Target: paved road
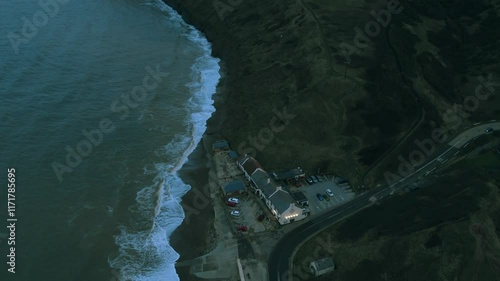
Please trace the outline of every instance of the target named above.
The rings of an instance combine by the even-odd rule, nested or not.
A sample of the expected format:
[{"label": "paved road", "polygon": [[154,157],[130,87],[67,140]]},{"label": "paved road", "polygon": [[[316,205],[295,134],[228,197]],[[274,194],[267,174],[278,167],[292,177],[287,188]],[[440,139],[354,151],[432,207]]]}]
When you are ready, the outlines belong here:
[{"label": "paved road", "polygon": [[461,147],[468,142],[477,137],[485,133],[485,129],[491,128],[496,131],[500,129],[500,122],[495,122],[495,120],[492,120],[494,123],[489,122],[485,124],[478,124],[477,122],[477,125],[463,132],[454,139],[453,141],[449,142],[449,145],[451,145],[455,147]]},{"label": "paved road", "polygon": [[273,250],[270,257],[268,267],[269,277],[269,281],[283,281],[300,280],[300,278],[292,274],[289,269],[290,265],[290,257],[297,246],[314,234],[352,215],[369,206],[374,202],[386,198],[396,191],[404,188],[415,179],[421,176],[426,176],[449,159],[460,153],[460,149],[468,144],[468,142],[481,135],[485,134],[484,129],[489,128],[496,130],[500,130],[500,122],[493,121],[486,124],[477,124],[474,127],[467,129],[446,145],[436,151],[434,155],[438,155],[421,167],[417,169],[407,176],[402,178],[396,182],[384,187],[377,188],[362,194],[341,206],[312,219],[288,233],[280,240]]}]

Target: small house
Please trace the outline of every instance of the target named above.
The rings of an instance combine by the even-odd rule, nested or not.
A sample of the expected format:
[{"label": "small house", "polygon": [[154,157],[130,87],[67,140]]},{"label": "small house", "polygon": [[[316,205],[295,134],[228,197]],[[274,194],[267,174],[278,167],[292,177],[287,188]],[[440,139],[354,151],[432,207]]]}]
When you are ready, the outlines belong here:
[{"label": "small house", "polygon": [[307,197],[305,196],[303,192],[299,191],[292,193],[292,195],[295,199],[297,203],[305,207],[309,205],[309,201]]},{"label": "small house", "polygon": [[238,157],[238,156],[237,152],[233,151],[229,151],[228,154],[228,155],[232,160],[236,160]]},{"label": "small house", "polygon": [[310,263],[309,267],[312,274],[317,277],[333,271],[334,271],[335,267],[335,265],[331,257],[327,257],[325,258],[313,261]]},{"label": "small house", "polygon": [[212,150],[215,152],[221,151],[225,151],[230,150],[229,143],[227,141],[223,140],[218,140],[220,141],[216,141],[212,146]]},{"label": "small house", "polygon": [[244,192],[245,191],[245,187],[244,183],[240,180],[235,180],[237,181],[232,181],[226,184],[223,189],[224,195],[227,197],[236,196]]}]

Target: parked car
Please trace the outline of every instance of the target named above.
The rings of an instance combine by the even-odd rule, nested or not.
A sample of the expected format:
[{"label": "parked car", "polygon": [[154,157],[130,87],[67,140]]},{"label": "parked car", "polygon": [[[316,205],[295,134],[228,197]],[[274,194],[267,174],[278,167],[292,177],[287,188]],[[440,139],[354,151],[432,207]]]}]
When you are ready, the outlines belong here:
[{"label": "parked car", "polygon": [[261,214],[260,216],[259,214],[258,221],[261,222],[265,219],[265,214]]},{"label": "parked car", "polygon": [[229,202],[231,202],[236,204],[240,203],[239,202],[238,198],[230,198],[226,201]]},{"label": "parked car", "polygon": [[307,178],[306,180],[309,185],[312,185],[313,183],[313,179],[312,181],[311,177]]},{"label": "parked car", "polygon": [[243,232],[246,232],[248,229],[248,227],[243,225],[241,226],[240,226],[236,229]]},{"label": "parked car", "polygon": [[314,183],[317,183],[318,181],[317,177],[313,175],[312,177],[311,175],[311,179],[312,179]]},{"label": "parked car", "polygon": [[237,204],[233,202],[228,202],[230,201],[226,202],[226,205],[230,207],[236,207]]},{"label": "parked car", "polygon": [[493,130],[492,128],[488,128],[484,130],[486,134],[490,134],[494,131]]},{"label": "parked car", "polygon": [[322,182],[322,180],[321,176],[317,175],[319,176],[316,176],[319,182]]},{"label": "parked car", "polygon": [[232,210],[230,214],[233,216],[238,217],[239,217],[241,213],[239,212],[241,211],[234,210],[233,211]]},{"label": "parked car", "polygon": [[348,182],[348,180],[343,178],[341,178],[336,182],[339,184],[349,183]]},{"label": "parked car", "polygon": [[321,193],[317,193],[316,196],[317,197],[319,201],[323,201],[324,199],[324,197]]},{"label": "parked car", "polygon": [[330,189],[326,189],[325,193],[330,197],[333,197],[334,195],[334,194]]}]

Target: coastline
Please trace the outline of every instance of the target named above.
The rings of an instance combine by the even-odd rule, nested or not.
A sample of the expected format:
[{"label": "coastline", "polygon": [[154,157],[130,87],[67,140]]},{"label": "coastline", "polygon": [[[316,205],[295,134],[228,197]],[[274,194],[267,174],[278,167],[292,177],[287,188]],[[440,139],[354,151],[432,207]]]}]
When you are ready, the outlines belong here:
[{"label": "coastline", "polygon": [[[184,260],[188,260],[204,254],[209,247],[214,231],[213,223],[214,215],[211,204],[202,209],[199,214],[194,215],[189,215],[189,210],[184,205],[190,206],[195,198],[195,190],[201,190],[208,182],[208,170],[207,166],[208,160],[205,154],[205,149],[202,140],[197,147],[189,157],[188,161],[179,172],[180,177],[184,183],[188,184],[192,187],[182,198],[183,209],[186,216],[182,223],[172,234],[170,238],[170,244],[180,256],[178,262]],[[178,267],[176,270],[180,280],[201,280],[189,274],[189,267]],[[187,219],[188,214],[189,216],[189,222]]]},{"label": "coastline", "polygon": [[[197,23],[192,21],[194,18],[190,16],[177,4],[169,0],[161,0],[178,13],[186,23],[192,26],[202,33],[211,45],[212,49],[212,56],[220,59],[219,64],[220,68],[219,72],[220,78],[215,92],[212,96],[213,104],[215,111],[206,122],[206,129],[201,140],[194,151],[188,156],[188,160],[179,171],[179,176],[183,182],[190,185],[191,189],[182,197],[181,202],[185,216],[184,220],[181,224],[172,234],[169,239],[171,247],[180,255],[179,259],[177,263],[195,258],[210,252],[216,246],[217,240],[214,224],[214,213],[212,201],[208,199],[208,204],[202,208],[195,208],[197,198],[200,192],[209,185],[209,174],[212,164],[208,154],[211,150],[209,144],[212,140],[212,136],[223,137],[222,124],[226,117],[226,109],[223,105],[226,99],[227,93],[227,74],[225,60],[222,58],[221,53],[210,35]],[[181,281],[196,281],[205,280],[190,274],[190,266],[176,266],[176,271]],[[193,208],[200,212],[191,215],[189,210]]]},{"label": "coastline", "polygon": [[[200,202],[200,194],[206,194],[206,189],[209,183],[209,172],[212,166],[208,153],[210,153],[210,144],[214,135],[221,136],[220,127],[224,118],[224,108],[221,106],[224,101],[225,91],[224,83],[225,79],[225,69],[224,64],[221,60],[220,65],[220,73],[221,77],[217,86],[216,92],[212,96],[216,110],[207,121],[207,127],[202,139],[198,144],[195,150],[189,155],[188,160],[185,164],[179,171],[179,176],[184,183],[188,184],[192,187],[182,198],[181,203],[186,217],[184,219],[181,225],[174,231],[170,237],[170,244],[180,256],[177,263],[195,258],[210,252],[216,246],[217,240],[214,225],[214,214],[213,205],[210,197],[201,195],[204,199],[208,199],[207,204],[197,208],[197,202]],[[204,280],[188,273],[190,268],[186,267],[176,267],[177,273],[181,281],[193,281]]]},{"label": "coastline", "polygon": [[[220,59],[219,66],[220,79],[212,98],[215,111],[206,123],[206,129],[201,140],[194,151],[189,155],[188,160],[179,171],[179,176],[184,183],[188,184],[192,187],[182,198],[181,202],[185,215],[183,222],[170,236],[170,245],[180,256],[177,264],[206,254],[213,250],[217,244],[217,236],[214,224],[214,207],[211,199],[208,194],[208,205],[201,208],[195,208],[197,199],[209,183],[209,173],[213,163],[210,159],[211,143],[217,139],[226,137],[223,126],[228,114],[228,108],[224,105],[227,100],[229,79],[228,70],[231,61],[230,57],[238,55],[225,48],[225,44],[230,43],[229,39],[217,35],[217,29],[206,30],[189,12],[180,2],[169,0],[161,0],[178,13],[186,23],[192,26],[202,33],[211,45],[213,57]],[[190,266],[176,266],[176,271],[181,281],[197,281],[206,280],[190,274]],[[189,216],[190,209],[194,208],[200,212]],[[220,38],[216,42],[214,38]]]}]

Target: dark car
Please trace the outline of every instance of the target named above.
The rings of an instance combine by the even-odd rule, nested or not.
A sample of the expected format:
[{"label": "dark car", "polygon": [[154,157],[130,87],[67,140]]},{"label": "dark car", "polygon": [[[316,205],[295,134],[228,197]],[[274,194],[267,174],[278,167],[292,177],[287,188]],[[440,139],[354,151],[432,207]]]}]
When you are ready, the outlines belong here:
[{"label": "dark car", "polygon": [[319,182],[322,182],[322,180],[321,176],[320,177],[319,175],[315,177],[317,178]]},{"label": "dark car", "polygon": [[316,196],[317,197],[319,201],[323,201],[325,199],[323,195],[319,193],[317,193]]},{"label": "dark car", "polygon": [[486,134],[490,134],[494,131],[493,130],[492,128],[488,128],[484,130]]},{"label": "dark car", "polygon": [[348,182],[348,180],[343,178],[341,178],[336,182],[339,184],[343,184]]},{"label": "dark car", "polygon": [[261,222],[265,219],[265,214],[261,214],[258,218],[258,221]]}]

